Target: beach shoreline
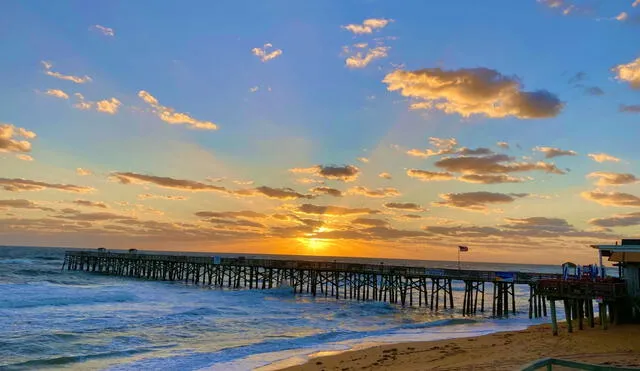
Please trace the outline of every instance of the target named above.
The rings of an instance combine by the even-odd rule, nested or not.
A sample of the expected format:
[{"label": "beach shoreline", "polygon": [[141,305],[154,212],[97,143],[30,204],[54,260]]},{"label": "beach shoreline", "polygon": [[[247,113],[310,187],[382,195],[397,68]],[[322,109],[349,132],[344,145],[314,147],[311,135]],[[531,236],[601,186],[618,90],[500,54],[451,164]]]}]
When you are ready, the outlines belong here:
[{"label": "beach shoreline", "polygon": [[640,325],[620,325],[603,330],[597,326],[569,334],[565,323],[560,323],[560,336],[552,336],[550,324],[534,325],[524,330],[497,332],[485,335],[443,340],[407,342],[378,345],[348,350],[327,355],[314,353],[309,355],[306,363],[294,365],[289,364],[275,369],[286,371],[336,370],[344,371],[359,370],[516,370],[525,365],[540,358],[553,357],[576,361],[614,366],[640,367]]}]

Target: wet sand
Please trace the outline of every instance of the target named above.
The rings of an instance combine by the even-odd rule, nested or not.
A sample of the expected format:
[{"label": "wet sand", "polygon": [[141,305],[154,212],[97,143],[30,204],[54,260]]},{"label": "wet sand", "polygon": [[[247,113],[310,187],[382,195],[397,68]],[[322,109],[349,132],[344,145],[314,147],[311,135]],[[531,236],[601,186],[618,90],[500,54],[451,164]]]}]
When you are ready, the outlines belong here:
[{"label": "wet sand", "polygon": [[533,326],[523,331],[499,333],[476,337],[428,342],[418,342],[384,345],[322,357],[312,357],[306,364],[285,368],[288,371],[333,370],[347,371],[355,370],[517,370],[522,366],[541,358],[550,357],[613,366],[640,367],[640,325],[625,325],[613,326],[606,330],[601,330],[597,325],[594,329],[576,330],[569,334],[565,323],[561,323],[559,336],[552,336],[550,325]]}]

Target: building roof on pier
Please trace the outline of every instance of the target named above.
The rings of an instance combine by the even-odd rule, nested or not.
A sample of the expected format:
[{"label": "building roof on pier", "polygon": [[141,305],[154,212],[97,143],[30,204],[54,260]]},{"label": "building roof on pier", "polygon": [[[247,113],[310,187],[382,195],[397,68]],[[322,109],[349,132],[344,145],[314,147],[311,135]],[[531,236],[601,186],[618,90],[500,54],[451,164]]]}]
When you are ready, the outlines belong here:
[{"label": "building roof on pier", "polygon": [[592,245],[592,247],[601,250],[602,256],[609,257],[609,261],[617,262],[632,263],[640,263],[640,242],[632,244],[624,243],[620,245]]}]

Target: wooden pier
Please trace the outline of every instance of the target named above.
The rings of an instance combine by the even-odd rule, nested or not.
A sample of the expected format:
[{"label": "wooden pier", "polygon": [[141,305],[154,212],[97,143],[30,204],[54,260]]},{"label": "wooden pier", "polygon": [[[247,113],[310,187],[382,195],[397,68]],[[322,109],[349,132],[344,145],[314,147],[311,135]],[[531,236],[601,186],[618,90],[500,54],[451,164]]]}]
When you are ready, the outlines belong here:
[{"label": "wooden pier", "polygon": [[541,310],[544,300],[538,289],[538,282],[547,279],[557,279],[561,276],[553,274],[446,269],[438,269],[404,266],[294,260],[230,258],[225,257],[145,254],[134,251],[127,253],[118,253],[103,251],[67,251],[62,269],[91,272],[153,280],[175,281],[236,289],[269,289],[289,284],[295,293],[305,293],[340,299],[367,300],[387,302],[404,306],[423,306],[435,311],[455,308],[452,281],[462,281],[464,289],[462,312],[465,316],[485,312],[485,283],[493,284],[492,314],[496,317],[505,317],[516,313],[516,285],[530,285],[529,308],[529,318],[546,316],[546,306]]},{"label": "wooden pier", "polygon": [[595,280],[586,280],[576,279],[572,280],[550,279],[541,280],[537,286],[540,295],[548,298],[551,307],[552,327],[553,335],[558,335],[556,308],[556,301],[563,302],[569,332],[573,332],[573,322],[577,320],[579,329],[583,330],[586,320],[592,329],[595,325],[594,312],[594,300],[598,305],[599,321],[602,328],[607,329],[610,322],[617,323],[620,316],[619,310],[628,296],[626,282],[613,278],[599,278]]}]

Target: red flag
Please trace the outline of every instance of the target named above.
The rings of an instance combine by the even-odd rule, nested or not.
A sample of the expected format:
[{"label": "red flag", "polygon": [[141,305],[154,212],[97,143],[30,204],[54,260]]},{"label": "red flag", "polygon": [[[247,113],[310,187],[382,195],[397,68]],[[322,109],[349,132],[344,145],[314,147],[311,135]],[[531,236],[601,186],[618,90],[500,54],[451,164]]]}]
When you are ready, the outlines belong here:
[{"label": "red flag", "polygon": [[457,246],[459,247],[459,251],[462,252],[468,252],[469,250],[470,249],[466,246]]}]

